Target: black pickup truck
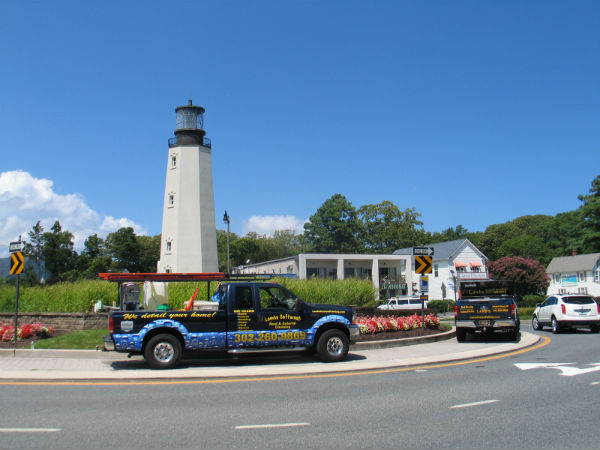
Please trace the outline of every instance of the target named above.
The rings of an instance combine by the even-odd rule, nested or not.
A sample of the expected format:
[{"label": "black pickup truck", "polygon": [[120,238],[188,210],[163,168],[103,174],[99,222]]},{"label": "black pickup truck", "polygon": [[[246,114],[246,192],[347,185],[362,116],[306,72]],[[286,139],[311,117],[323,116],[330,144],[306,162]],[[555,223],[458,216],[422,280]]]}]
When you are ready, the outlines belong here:
[{"label": "black pickup truck", "polygon": [[506,332],[511,340],[516,341],[519,337],[520,324],[517,307],[517,297],[514,293],[514,284],[509,281],[487,280],[461,282],[459,292],[460,296],[455,306],[455,316],[456,336],[458,341],[462,342],[466,340],[467,333],[472,333],[479,331],[489,333],[497,331]]},{"label": "black pickup truck", "polygon": [[305,350],[314,350],[324,362],[335,362],[345,359],[349,349],[349,344],[359,337],[359,327],[354,324],[354,313],[353,308],[333,305],[320,305],[307,303],[279,284],[261,281],[242,281],[230,282],[226,274],[139,274],[98,274],[103,279],[120,282],[149,280],[160,281],[220,281],[219,285],[212,297],[213,301],[188,302],[188,310],[145,310],[130,306],[110,313],[109,322],[110,334],[104,337],[104,349],[133,354],[142,354],[152,368],[161,369],[172,368],[180,361],[183,351],[226,351],[230,353]]}]

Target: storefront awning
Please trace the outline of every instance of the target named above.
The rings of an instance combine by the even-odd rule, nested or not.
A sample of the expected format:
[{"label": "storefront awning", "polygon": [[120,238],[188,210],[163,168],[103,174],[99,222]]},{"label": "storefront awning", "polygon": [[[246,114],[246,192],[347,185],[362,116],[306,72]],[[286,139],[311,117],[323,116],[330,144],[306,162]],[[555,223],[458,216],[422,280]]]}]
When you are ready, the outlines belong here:
[{"label": "storefront awning", "polygon": [[468,265],[464,262],[458,261],[455,261],[454,264],[454,266],[458,268],[459,267],[465,267]]}]

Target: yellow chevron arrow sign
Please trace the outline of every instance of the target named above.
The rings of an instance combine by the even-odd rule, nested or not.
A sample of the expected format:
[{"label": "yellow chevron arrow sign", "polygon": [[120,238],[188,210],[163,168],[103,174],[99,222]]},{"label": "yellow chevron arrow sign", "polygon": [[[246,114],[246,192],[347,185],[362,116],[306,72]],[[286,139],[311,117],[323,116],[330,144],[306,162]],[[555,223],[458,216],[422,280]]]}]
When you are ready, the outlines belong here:
[{"label": "yellow chevron arrow sign", "polygon": [[432,273],[432,257],[424,255],[415,255],[415,272],[419,274],[427,274]]},{"label": "yellow chevron arrow sign", "polygon": [[12,267],[11,265],[10,271],[10,275],[18,274],[22,273],[24,266],[24,257],[22,252],[13,252],[15,253],[11,253]]}]

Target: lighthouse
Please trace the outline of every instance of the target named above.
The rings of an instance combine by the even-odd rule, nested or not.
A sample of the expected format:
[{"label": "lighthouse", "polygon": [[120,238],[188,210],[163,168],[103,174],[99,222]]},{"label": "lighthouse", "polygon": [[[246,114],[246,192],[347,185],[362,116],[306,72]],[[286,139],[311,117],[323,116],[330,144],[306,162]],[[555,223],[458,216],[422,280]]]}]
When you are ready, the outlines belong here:
[{"label": "lighthouse", "polygon": [[169,139],[169,147],[167,163],[162,226],[160,258],[157,264],[157,272],[163,273],[170,272],[186,273],[197,272],[218,272],[218,267],[211,153],[211,144],[203,128],[204,108],[194,105],[190,99],[187,105],[176,107],[176,122],[175,137]]}]

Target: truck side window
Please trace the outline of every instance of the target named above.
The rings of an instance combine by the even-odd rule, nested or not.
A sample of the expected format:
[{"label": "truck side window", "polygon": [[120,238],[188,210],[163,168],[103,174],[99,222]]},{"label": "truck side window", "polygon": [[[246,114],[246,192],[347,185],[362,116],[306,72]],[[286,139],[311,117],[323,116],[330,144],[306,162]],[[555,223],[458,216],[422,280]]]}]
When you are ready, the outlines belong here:
[{"label": "truck side window", "polygon": [[252,292],[252,288],[248,286],[241,286],[243,287],[238,286],[235,290],[236,293],[235,298],[235,305],[236,309],[253,309]]},{"label": "truck side window", "polygon": [[288,292],[278,287],[261,287],[259,290],[261,306],[262,310],[269,309],[281,309],[290,310],[294,309],[296,301]]}]

